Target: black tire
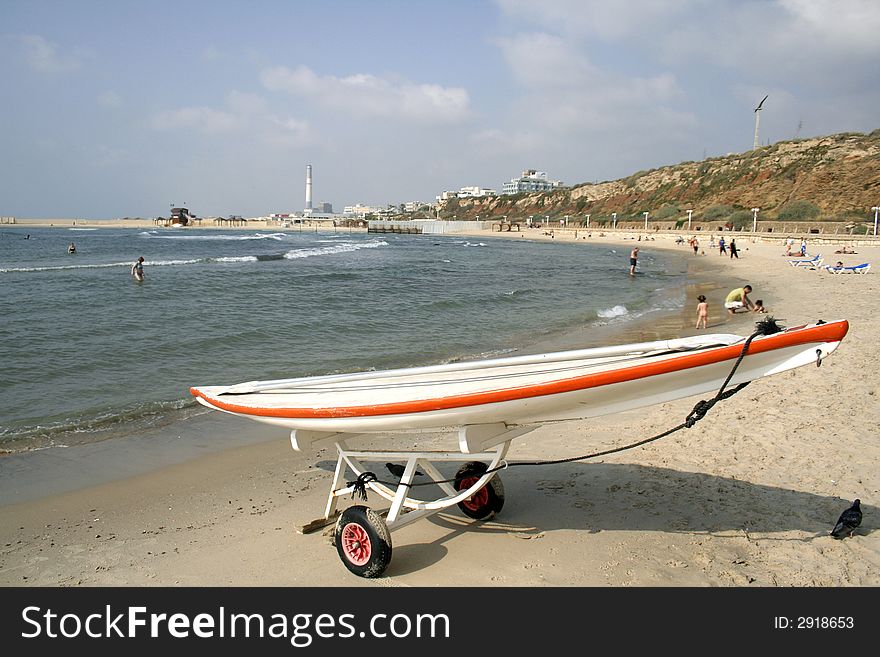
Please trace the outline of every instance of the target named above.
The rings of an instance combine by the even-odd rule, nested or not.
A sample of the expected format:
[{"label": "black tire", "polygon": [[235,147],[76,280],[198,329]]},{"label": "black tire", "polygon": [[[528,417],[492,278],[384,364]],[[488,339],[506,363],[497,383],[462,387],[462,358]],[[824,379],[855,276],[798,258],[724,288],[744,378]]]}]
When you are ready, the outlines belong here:
[{"label": "black tire", "polygon": [[[458,503],[460,510],[468,517],[478,520],[487,520],[491,518],[503,508],[505,497],[504,488],[499,476],[495,474],[484,487],[462,502]],[[456,474],[454,486],[459,492],[469,487],[488,470],[488,466],[481,462],[469,462],[461,467]]]},{"label": "black tire", "polygon": [[348,570],[357,575],[366,578],[378,577],[385,571],[392,557],[392,544],[389,530],[382,518],[369,507],[359,505],[347,508],[340,516],[336,523],[334,541],[339,557]]}]

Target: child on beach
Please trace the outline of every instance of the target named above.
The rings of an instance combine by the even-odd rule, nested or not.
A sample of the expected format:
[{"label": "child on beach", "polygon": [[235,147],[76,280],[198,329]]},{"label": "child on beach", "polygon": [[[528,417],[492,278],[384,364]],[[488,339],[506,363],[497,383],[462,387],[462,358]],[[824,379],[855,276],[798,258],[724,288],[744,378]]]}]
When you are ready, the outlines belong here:
[{"label": "child on beach", "polygon": [[768,311],[764,308],[763,304],[763,300],[757,299],[755,303],[753,310],[753,312],[760,313],[765,313]]},{"label": "child on beach", "polygon": [[705,295],[698,295],[697,316],[697,320],[696,329],[702,328],[707,328],[708,306]]}]

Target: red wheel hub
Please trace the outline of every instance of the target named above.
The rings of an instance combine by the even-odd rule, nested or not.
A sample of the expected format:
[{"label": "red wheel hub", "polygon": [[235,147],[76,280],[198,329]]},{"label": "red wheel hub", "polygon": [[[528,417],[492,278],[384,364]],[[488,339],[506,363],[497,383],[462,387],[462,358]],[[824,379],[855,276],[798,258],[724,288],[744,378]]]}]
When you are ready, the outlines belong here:
[{"label": "red wheel hub", "polygon": [[[482,509],[488,504],[489,498],[489,494],[485,486],[468,498],[462,501],[463,505],[470,510],[476,512]],[[467,477],[460,480],[460,490],[466,489],[472,486],[478,481],[479,477]]]},{"label": "red wheel hub", "polygon": [[363,566],[370,560],[371,552],[371,545],[369,536],[364,528],[360,525],[356,523],[349,523],[343,528],[341,538],[342,548],[347,559],[353,564],[357,566]]}]

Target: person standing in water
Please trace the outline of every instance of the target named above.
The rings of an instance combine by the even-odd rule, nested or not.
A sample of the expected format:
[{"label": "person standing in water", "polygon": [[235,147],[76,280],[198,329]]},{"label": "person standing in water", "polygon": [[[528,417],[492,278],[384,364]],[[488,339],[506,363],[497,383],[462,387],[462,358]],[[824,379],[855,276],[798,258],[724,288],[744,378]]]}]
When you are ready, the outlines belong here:
[{"label": "person standing in water", "polygon": [[131,267],[131,275],[134,276],[137,281],[144,281],[144,270],[143,265],[144,261],[144,257],[141,256]]},{"label": "person standing in water", "polygon": [[697,316],[697,322],[695,328],[698,329],[703,328],[703,329],[707,328],[708,310],[708,304],[705,295],[698,295]]},{"label": "person standing in water", "polygon": [[631,252],[630,259],[630,275],[634,277],[637,263],[639,248],[635,247]]}]

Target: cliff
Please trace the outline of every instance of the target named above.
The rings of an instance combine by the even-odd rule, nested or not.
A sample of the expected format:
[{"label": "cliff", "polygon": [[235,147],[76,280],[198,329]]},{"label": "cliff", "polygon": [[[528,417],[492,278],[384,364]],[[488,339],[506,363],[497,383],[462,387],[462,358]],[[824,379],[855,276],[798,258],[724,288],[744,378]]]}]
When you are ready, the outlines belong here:
[{"label": "cliff", "polygon": [[759,207],[761,220],[866,221],[872,207],[880,203],[880,129],[869,134],[847,133],[778,143],[744,153],[667,166],[648,171],[641,171],[623,179],[598,183],[585,183],[549,192],[475,198],[449,199],[440,210],[443,218],[473,219],[496,220],[503,216],[516,220],[534,216],[558,218],[566,215],[580,223],[589,212],[595,222],[608,219],[613,211],[618,213],[618,222],[640,220],[647,210],[652,220],[679,220],[691,208],[696,221],[727,221],[734,225],[752,221],[751,207]]}]

